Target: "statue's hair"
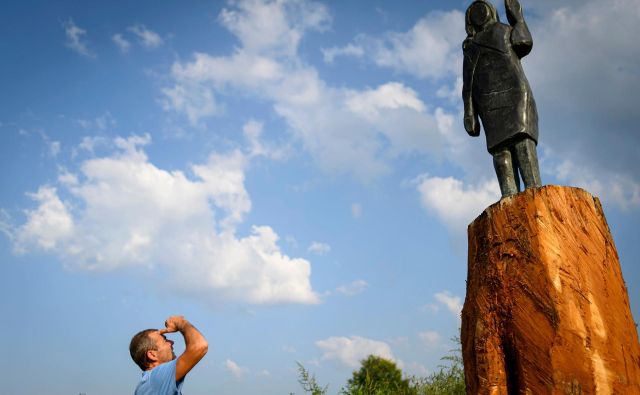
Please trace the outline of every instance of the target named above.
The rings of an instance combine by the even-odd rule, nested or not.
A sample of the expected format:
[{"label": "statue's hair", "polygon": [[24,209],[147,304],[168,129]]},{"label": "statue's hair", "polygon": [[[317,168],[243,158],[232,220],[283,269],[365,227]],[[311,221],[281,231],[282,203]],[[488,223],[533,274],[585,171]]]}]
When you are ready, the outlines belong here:
[{"label": "statue's hair", "polygon": [[147,356],[147,352],[151,350],[156,350],[157,345],[153,339],[149,337],[149,333],[157,331],[157,329],[147,329],[137,333],[131,340],[129,350],[130,350],[130,354],[134,362],[144,371],[148,368],[149,362]]},{"label": "statue's hair", "polygon": [[471,8],[478,3],[483,3],[489,8],[490,12],[490,20],[488,24],[496,23],[499,22],[499,18],[497,10],[493,4],[489,1],[485,0],[475,0],[468,8],[466,12],[465,18],[466,26],[465,24],[467,34],[467,38],[472,38],[477,32],[475,27],[471,21]]}]

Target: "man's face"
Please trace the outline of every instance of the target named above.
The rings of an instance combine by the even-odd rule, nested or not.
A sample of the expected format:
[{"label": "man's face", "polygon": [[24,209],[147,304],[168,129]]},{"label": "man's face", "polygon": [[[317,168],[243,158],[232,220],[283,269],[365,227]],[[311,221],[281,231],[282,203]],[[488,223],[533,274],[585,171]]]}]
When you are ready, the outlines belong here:
[{"label": "man's face", "polygon": [[170,361],[176,358],[173,350],[173,346],[174,342],[168,339],[163,335],[158,332],[153,332],[148,335],[155,340],[156,344],[156,355],[158,363],[165,363]]}]

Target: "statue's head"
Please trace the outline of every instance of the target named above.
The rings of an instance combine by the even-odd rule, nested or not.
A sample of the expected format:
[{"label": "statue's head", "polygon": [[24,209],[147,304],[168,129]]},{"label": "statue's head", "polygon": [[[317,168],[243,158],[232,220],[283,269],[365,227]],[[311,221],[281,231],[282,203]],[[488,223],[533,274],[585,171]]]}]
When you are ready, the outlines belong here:
[{"label": "statue's head", "polygon": [[472,36],[477,32],[484,30],[487,27],[499,21],[497,10],[488,0],[476,0],[468,7],[466,14],[466,30],[468,35]]}]

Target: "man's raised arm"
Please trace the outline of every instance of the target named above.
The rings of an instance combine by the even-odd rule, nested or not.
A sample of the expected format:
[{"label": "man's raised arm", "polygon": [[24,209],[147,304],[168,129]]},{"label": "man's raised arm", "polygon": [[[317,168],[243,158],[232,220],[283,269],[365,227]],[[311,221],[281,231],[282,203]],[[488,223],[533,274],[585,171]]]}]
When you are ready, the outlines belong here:
[{"label": "man's raised arm", "polygon": [[160,334],[175,332],[180,332],[183,336],[185,343],[185,351],[177,358],[176,365],[176,381],[183,379],[186,375],[204,356],[208,350],[208,342],[198,330],[182,316],[171,316],[165,322],[166,329],[159,330]]}]

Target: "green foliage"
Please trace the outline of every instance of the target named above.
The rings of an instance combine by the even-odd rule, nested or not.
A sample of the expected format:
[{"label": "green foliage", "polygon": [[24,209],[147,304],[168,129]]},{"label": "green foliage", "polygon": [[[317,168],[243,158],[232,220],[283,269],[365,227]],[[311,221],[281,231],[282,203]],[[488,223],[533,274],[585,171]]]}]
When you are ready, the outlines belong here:
[{"label": "green foliage", "polygon": [[[441,360],[448,361],[448,365],[439,367],[439,371],[432,374],[425,378],[416,379],[414,385],[417,390],[418,395],[466,395],[463,362],[460,349],[455,349]],[[460,345],[460,339],[456,337],[452,339],[456,344]]]},{"label": "green foliage", "polygon": [[[433,373],[426,377],[403,379],[402,371],[391,361],[375,356],[370,356],[361,362],[361,368],[353,373],[346,386],[340,390],[339,395],[466,395],[463,363],[460,350],[456,349],[442,359],[447,364],[439,366],[439,371]],[[306,370],[302,365],[298,363],[299,375],[299,382],[305,392],[312,395],[327,395],[328,386],[322,387],[317,384],[315,377]],[[460,345],[460,339],[452,339]]]},{"label": "green foliage", "polygon": [[378,357],[372,355],[361,362],[362,365],[359,371],[354,371],[352,377],[348,382],[347,387],[340,392],[345,395],[417,395],[416,390],[411,387],[408,379],[403,379],[401,371],[394,362]]},{"label": "green foliage", "polygon": [[321,387],[317,382],[314,375],[310,374],[308,370],[305,369],[303,365],[297,362],[299,374],[298,382],[306,393],[313,395],[326,395],[328,389],[328,385]]}]

